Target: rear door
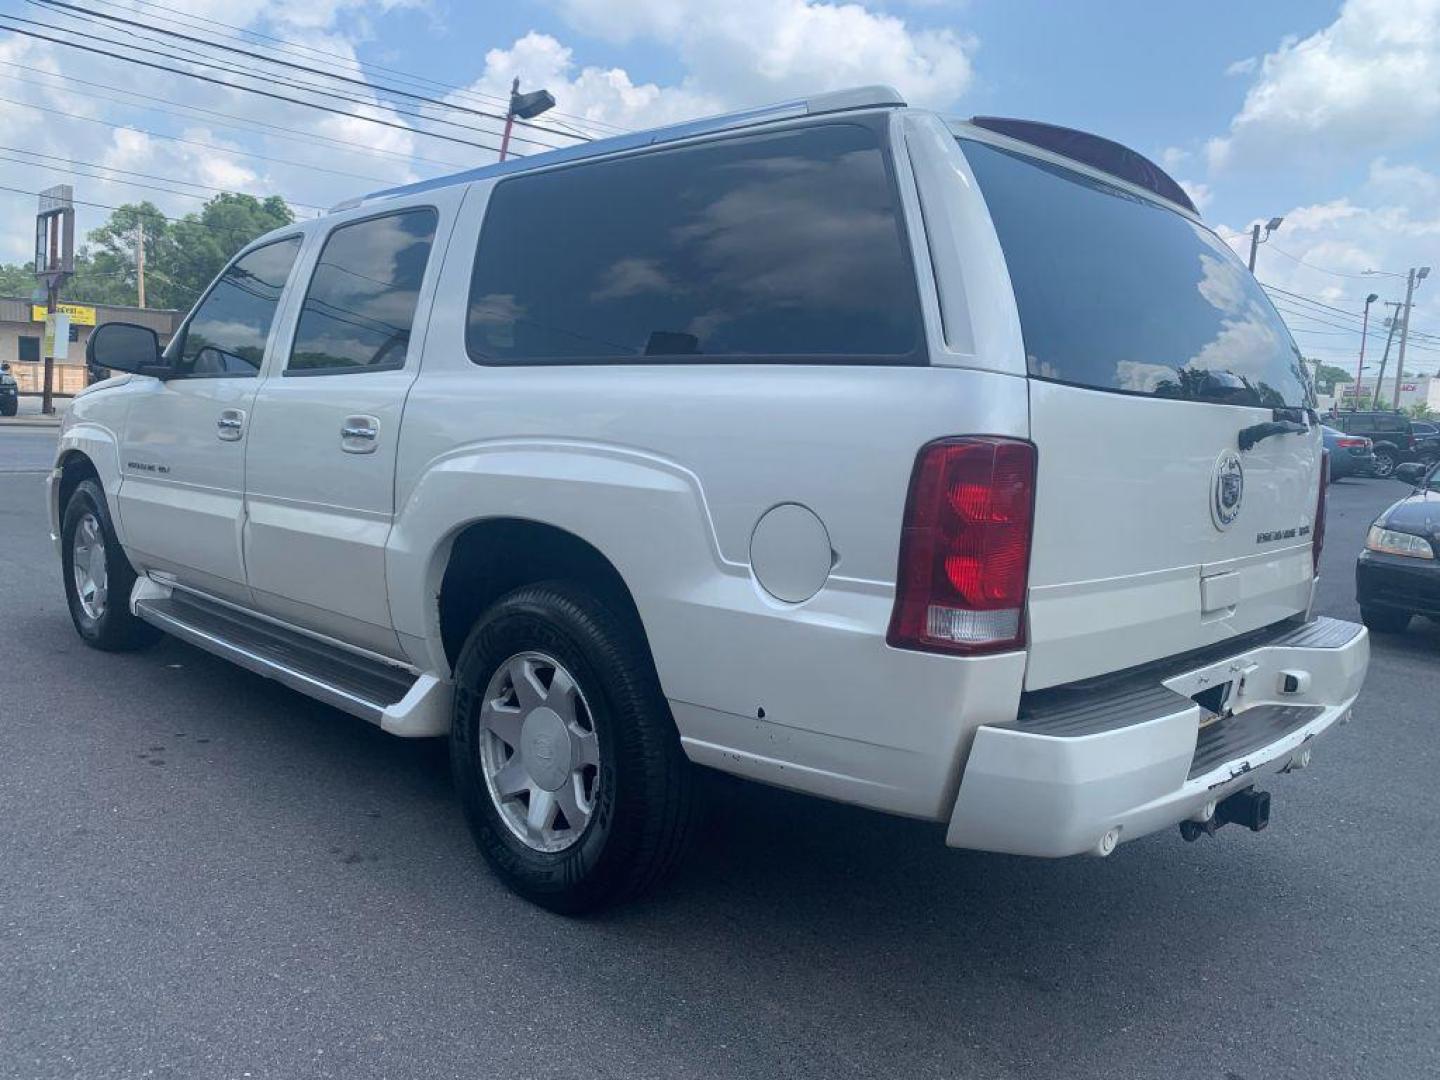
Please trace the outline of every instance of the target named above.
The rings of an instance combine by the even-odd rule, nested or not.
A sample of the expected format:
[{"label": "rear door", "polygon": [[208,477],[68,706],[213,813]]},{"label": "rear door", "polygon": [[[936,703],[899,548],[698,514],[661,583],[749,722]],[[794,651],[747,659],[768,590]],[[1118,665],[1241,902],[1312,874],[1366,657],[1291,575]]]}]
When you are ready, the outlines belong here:
[{"label": "rear door", "polygon": [[961,140],[1003,247],[1020,317],[1030,386],[1031,430],[1039,462],[1029,598],[1029,688],[1079,680],[1217,642],[1306,611],[1313,585],[1312,535],[1317,507],[1321,440],[1300,355],[1282,321],[1247,268],[1213,233],[1177,210],[1086,172],[979,141]]},{"label": "rear door", "polygon": [[[339,222],[320,242],[317,259],[296,291],[304,296],[284,345],[255,398],[247,463],[244,550],[248,580],[257,608],[285,621],[385,655],[400,656],[389,610],[384,554],[394,514],[395,465],[405,400],[417,371],[436,259],[432,258],[443,212],[435,201]],[[445,206],[458,205],[462,191],[437,192]]]}]

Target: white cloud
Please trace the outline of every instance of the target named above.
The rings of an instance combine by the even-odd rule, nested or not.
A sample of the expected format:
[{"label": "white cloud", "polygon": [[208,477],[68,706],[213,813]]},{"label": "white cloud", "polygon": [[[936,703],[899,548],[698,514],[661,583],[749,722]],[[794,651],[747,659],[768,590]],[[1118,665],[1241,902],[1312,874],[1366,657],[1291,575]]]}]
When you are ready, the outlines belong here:
[{"label": "white cloud", "polygon": [[1247,75],[1253,73],[1259,65],[1259,57],[1247,57],[1233,62],[1225,68],[1225,76],[1232,77]]},{"label": "white cloud", "polygon": [[[724,109],[725,100],[685,86],[660,86],[654,83],[635,83],[624,69],[577,65],[572,50],[549,35],[532,32],[517,40],[509,49],[495,48],[486,53],[484,71],[468,90],[504,98],[508,95],[513,77],[520,76],[524,88],[546,87],[556,96],[558,113],[545,118],[546,126],[557,126],[569,116],[626,128],[638,128],[675,122]],[[515,148],[521,153],[542,148],[522,143]],[[522,138],[536,134],[521,128],[515,133]],[[535,135],[545,141],[556,141],[549,135]]]},{"label": "white cloud", "polygon": [[1172,146],[1162,149],[1160,156],[1160,162],[1163,168],[1169,172],[1173,172],[1187,162],[1192,156],[1191,152],[1179,147]]},{"label": "white cloud", "polygon": [[674,49],[688,68],[687,89],[740,106],[811,92],[877,82],[894,84],[913,103],[941,107],[951,105],[971,84],[973,39],[950,30],[915,30],[895,15],[870,11],[856,3],[833,4],[804,0],[735,0],[722,4],[704,0],[559,0],[560,11],[578,31],[612,41],[649,40]]},{"label": "white cloud", "polygon": [[1206,183],[1181,179],[1177,181],[1189,197],[1197,210],[1203,212],[1212,199],[1212,192],[1210,186]]},{"label": "white cloud", "polygon": [[1432,131],[1440,116],[1440,0],[1347,0],[1333,24],[1303,39],[1288,38],[1259,62],[1259,73],[1225,136],[1211,140],[1206,150],[1212,169],[1281,163],[1293,166],[1298,160],[1327,154],[1374,151]]},{"label": "white cloud", "polygon": [[[1407,268],[1435,263],[1440,246],[1440,176],[1417,166],[1378,158],[1370,163],[1368,178],[1352,195],[1286,210],[1280,230],[1258,249],[1257,276],[1269,285],[1318,300],[1352,314],[1314,309],[1281,296],[1282,313],[1305,354],[1330,361],[1353,358],[1359,345],[1358,335],[1345,329],[1357,330],[1365,296],[1374,291],[1382,302],[1371,309],[1371,332],[1384,334],[1384,317],[1392,312],[1382,303],[1403,301]],[[1412,327],[1440,331],[1440,292],[1429,280],[1416,291]],[[1440,365],[1440,354],[1420,346],[1407,356],[1407,369],[1435,372]],[[1219,226],[1243,257],[1248,250],[1249,221],[1242,227]]]}]

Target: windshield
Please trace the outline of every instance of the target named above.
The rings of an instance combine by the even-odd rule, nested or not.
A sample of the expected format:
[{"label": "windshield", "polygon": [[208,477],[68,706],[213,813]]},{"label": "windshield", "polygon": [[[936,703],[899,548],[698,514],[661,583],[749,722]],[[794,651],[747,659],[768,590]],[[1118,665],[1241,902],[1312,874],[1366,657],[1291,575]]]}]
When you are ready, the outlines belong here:
[{"label": "windshield", "polygon": [[1005,255],[1014,288],[1031,376],[1090,388],[1161,397],[1265,407],[1300,407],[1313,404],[1302,360],[1290,333],[1254,278],[1221,239],[1183,215],[1089,175],[964,138],[961,145],[983,193]]}]

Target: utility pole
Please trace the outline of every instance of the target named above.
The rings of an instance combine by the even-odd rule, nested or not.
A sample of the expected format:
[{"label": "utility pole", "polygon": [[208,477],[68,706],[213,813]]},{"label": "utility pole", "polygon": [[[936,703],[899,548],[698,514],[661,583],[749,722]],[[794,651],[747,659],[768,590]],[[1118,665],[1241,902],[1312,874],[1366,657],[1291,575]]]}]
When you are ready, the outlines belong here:
[{"label": "utility pole", "polygon": [[137,221],[135,242],[136,248],[137,289],[138,307],[142,309],[146,308],[145,279],[145,238],[143,221]]},{"label": "utility pole", "polygon": [[1358,409],[1358,398],[1363,380],[1364,358],[1368,325],[1368,314],[1369,308],[1378,298],[1378,294],[1371,292],[1367,297],[1364,304],[1364,310],[1362,324],[1362,338],[1360,346],[1355,387],[1356,399]]},{"label": "utility pole", "polygon": [[69,185],[57,185],[40,192],[36,223],[33,273],[44,282],[47,304],[46,337],[52,341],[52,347],[45,350],[42,399],[42,414],[53,414],[54,351],[59,347],[57,319],[59,288],[73,273],[73,188]]},{"label": "utility pole", "polygon": [[[1399,319],[1399,309],[1403,306],[1398,302],[1385,302],[1385,306],[1396,308],[1396,315],[1389,320],[1387,339],[1378,376],[1374,395],[1371,404],[1371,408],[1377,408],[1382,390],[1383,380],[1388,360],[1388,356]],[[1358,406],[1359,388],[1357,388],[1357,410]]]},{"label": "utility pole", "polygon": [[1429,267],[1411,268],[1408,273],[1406,298],[1404,303],[1396,381],[1393,397],[1393,409],[1399,412],[1400,385],[1404,375],[1404,365],[1408,333],[1408,327],[1410,312],[1413,305],[1413,295],[1417,282],[1422,281],[1429,273]]}]

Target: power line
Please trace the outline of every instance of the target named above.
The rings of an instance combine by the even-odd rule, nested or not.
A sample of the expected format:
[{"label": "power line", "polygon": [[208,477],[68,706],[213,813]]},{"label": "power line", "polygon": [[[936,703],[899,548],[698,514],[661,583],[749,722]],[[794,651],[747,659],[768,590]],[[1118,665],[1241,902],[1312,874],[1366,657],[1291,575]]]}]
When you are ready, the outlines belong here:
[{"label": "power line", "polygon": [[[75,120],[106,126],[119,131],[127,131],[237,157],[255,159],[329,174],[346,178],[379,183],[391,183],[384,178],[346,172],[302,162],[277,158],[238,148],[222,146],[154,131],[132,125],[115,123],[97,118],[80,116],[56,109],[16,99],[0,96],[0,103],[6,103]],[[10,76],[0,75],[0,79]]]},{"label": "power line", "polygon": [[[317,102],[310,102],[254,87],[245,86],[196,72],[177,69],[130,56],[17,27],[5,26],[10,32],[144,67],[170,74],[175,74],[200,81],[338,115],[466,146],[498,152],[498,147],[432,131],[427,131],[377,117],[366,116]],[[14,16],[0,15],[0,17],[15,20]]]},{"label": "power line", "polygon": [[[309,145],[318,142],[374,156],[382,156],[404,161],[417,161],[441,166],[454,170],[469,169],[472,165],[392,151],[248,118],[239,118],[233,114],[188,104],[63,74],[44,72],[45,77],[167,105],[173,108],[230,121],[215,126]],[[144,109],[184,120],[190,117],[148,105],[138,105],[102,95],[96,95],[120,105]],[[60,88],[11,75],[0,74],[0,78],[6,78],[51,90]],[[31,70],[23,65],[0,60],[0,66]]]},{"label": "power line", "polygon": [[[296,55],[306,55],[345,62],[354,71],[361,73],[368,67],[417,85],[433,87],[438,90],[508,107],[508,100],[504,97],[446,83],[376,63],[363,64],[357,59],[340,53],[290,41],[148,0],[132,0],[138,5],[163,12],[173,18],[188,20],[180,24],[192,29],[203,29],[193,24],[199,22],[237,32],[216,36],[249,45],[258,44],[246,39],[254,38],[275,43],[271,46],[259,46]],[[546,114],[552,117],[564,117],[594,128],[624,134],[633,130],[616,124],[555,109]]]},{"label": "power line", "polygon": [[1366,279],[1378,275],[1389,275],[1389,272],[1381,271],[1371,271],[1360,274],[1347,273],[1326,268],[1306,261],[1277,247],[1271,242],[1268,246],[1275,252],[1299,264],[1320,272],[1330,274],[1336,277],[1359,280]]},{"label": "power line", "polygon": [[[279,67],[321,77],[333,81],[360,86],[375,94],[385,93],[429,105],[488,119],[504,121],[506,115],[482,110],[336,72],[329,72],[307,65],[268,56],[262,53],[187,34],[58,0],[26,0],[45,9],[94,17],[87,19],[71,14],[76,20],[93,23],[95,17],[123,27],[134,27],[163,37],[200,45]],[[371,104],[368,100],[341,95],[332,89],[310,83],[290,81],[287,85],[330,95],[357,104]],[[428,117],[419,113],[396,111],[402,114],[485,134],[494,132],[438,117]],[[514,122],[516,126],[569,138],[579,138],[518,117]],[[247,75],[243,70],[218,64],[214,57],[183,49],[210,66],[235,74]],[[555,144],[515,134],[511,139],[551,149],[557,148]],[[267,74],[267,78],[280,79],[275,74]],[[143,39],[155,44],[154,39]]]},{"label": "power line", "polygon": [[[270,197],[206,184],[115,167],[103,164],[68,158],[23,148],[0,145],[0,152],[29,155],[95,170],[101,170],[192,187],[201,188],[218,194],[247,194],[260,200]],[[328,208],[302,202],[280,196],[293,206],[325,212]],[[205,200],[208,196],[164,188],[156,188],[162,191]],[[59,168],[40,162],[29,162],[12,158],[0,158],[0,160],[8,160],[43,168]],[[109,182],[131,184],[126,180],[115,180],[104,177],[92,177]],[[87,175],[76,171],[75,175]],[[143,187],[152,185],[134,184]]]},{"label": "power line", "polygon": [[1363,317],[1348,310],[1324,303],[1314,298],[1293,292],[1262,282],[1261,286],[1269,292],[1279,293],[1287,297],[1310,304],[1347,317],[1359,320]]}]

